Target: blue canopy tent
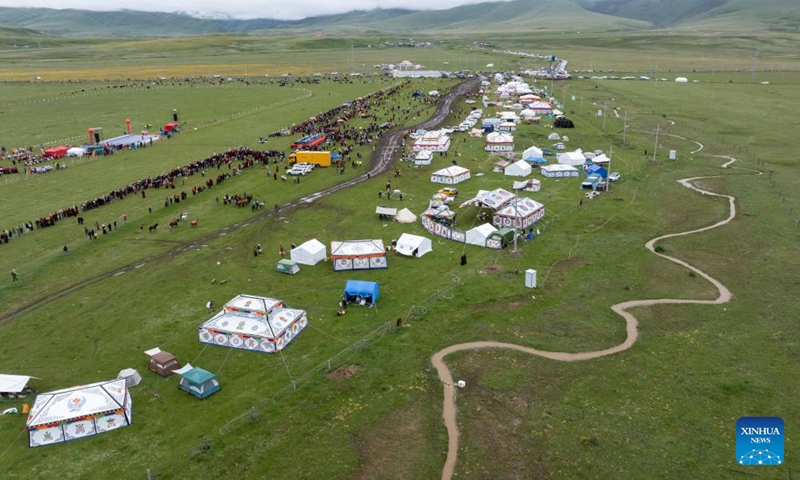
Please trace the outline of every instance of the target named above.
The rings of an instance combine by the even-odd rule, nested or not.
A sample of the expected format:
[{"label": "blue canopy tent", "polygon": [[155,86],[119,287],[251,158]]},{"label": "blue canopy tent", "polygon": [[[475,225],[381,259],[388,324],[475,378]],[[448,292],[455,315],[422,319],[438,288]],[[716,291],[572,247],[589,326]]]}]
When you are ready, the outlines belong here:
[{"label": "blue canopy tent", "polygon": [[353,303],[370,306],[378,300],[379,296],[379,284],[375,282],[351,280],[348,280],[344,290],[344,297],[348,303]]},{"label": "blue canopy tent", "polygon": [[604,168],[598,165],[592,163],[586,170],[587,175],[598,175],[604,179],[606,179],[608,175],[608,171]]}]

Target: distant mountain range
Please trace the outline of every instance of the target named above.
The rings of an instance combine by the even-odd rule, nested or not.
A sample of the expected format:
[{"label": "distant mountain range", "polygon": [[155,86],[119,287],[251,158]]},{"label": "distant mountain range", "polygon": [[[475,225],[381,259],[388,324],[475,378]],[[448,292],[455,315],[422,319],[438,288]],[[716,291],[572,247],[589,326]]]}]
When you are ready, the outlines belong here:
[{"label": "distant mountain range", "polygon": [[308,18],[294,21],[267,19],[237,20],[220,15],[200,12],[164,13],[123,10],[112,12],[99,12],[69,9],[61,10],[42,8],[0,8],[0,28],[0,36],[43,35],[73,37],[151,37],[184,36],[280,30],[311,31],[346,34],[370,34],[502,32],[637,30],[659,28],[725,31],[771,31],[800,32],[800,3],[796,0],[515,0],[508,2],[489,2],[433,11],[418,11],[398,9],[382,9]]}]

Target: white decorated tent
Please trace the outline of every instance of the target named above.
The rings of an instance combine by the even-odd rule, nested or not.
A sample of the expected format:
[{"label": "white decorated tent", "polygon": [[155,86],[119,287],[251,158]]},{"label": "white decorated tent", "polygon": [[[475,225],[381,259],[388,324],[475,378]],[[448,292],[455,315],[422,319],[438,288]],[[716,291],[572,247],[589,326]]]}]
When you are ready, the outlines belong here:
[{"label": "white decorated tent", "polygon": [[485,246],[487,240],[491,234],[497,231],[495,227],[488,223],[486,223],[470,229],[466,233],[466,243],[483,247]]},{"label": "white decorated tent", "polygon": [[105,432],[130,425],[132,420],[132,401],[124,378],[69,388],[37,395],[26,424],[30,448],[64,442]]},{"label": "white decorated tent", "polygon": [[404,208],[399,211],[395,217],[395,221],[399,223],[413,223],[417,220],[417,216],[408,209]]},{"label": "white decorated tent", "polygon": [[530,175],[532,171],[532,168],[530,164],[524,160],[520,160],[505,167],[504,172],[506,176],[522,177],[526,177]]},{"label": "white decorated tent", "polygon": [[484,150],[491,152],[514,152],[514,136],[507,132],[499,132],[495,131],[490,133],[486,137],[486,144]]},{"label": "white decorated tent", "polygon": [[569,165],[561,164],[553,164],[549,165],[545,165],[540,168],[540,171],[543,176],[549,178],[575,177],[579,177],[579,170],[573,166]]},{"label": "white decorated tent", "polygon": [[543,218],[545,214],[545,206],[529,198],[516,197],[501,208],[496,211],[492,217],[493,224],[498,227],[504,227],[518,229],[524,229]]},{"label": "white decorated tent", "polygon": [[457,184],[470,178],[470,169],[455,165],[433,172],[431,175],[431,182],[436,183],[446,184],[448,185]]},{"label": "white decorated tent", "polygon": [[383,269],[388,268],[387,254],[382,240],[378,239],[373,239],[369,240],[331,241],[331,258],[333,265],[334,271],[364,270],[367,269]]},{"label": "white decorated tent", "polygon": [[222,310],[199,327],[199,339],[201,343],[260,352],[273,353],[281,350],[299,334],[308,324],[307,315],[304,310],[286,308],[281,300],[251,295],[240,294],[225,304]]},{"label": "white decorated tent", "polygon": [[326,249],[325,245],[315,239],[311,239],[291,250],[290,255],[291,260],[299,264],[313,266],[326,258]]},{"label": "white decorated tent", "polygon": [[[396,251],[401,254],[407,256],[413,256],[420,257],[429,252],[432,251],[432,244],[431,240],[425,237],[414,235],[413,234],[403,233],[397,242]],[[414,253],[416,250],[416,256]]]},{"label": "white decorated tent", "polygon": [[433,156],[433,152],[429,150],[420,150],[416,155],[414,161],[415,166],[426,166],[432,163]]},{"label": "white decorated tent", "polygon": [[442,130],[437,130],[435,131],[428,131],[421,137],[415,141],[412,147],[412,151],[417,152],[424,150],[428,150],[434,152],[444,152],[448,150],[450,146],[450,137]]}]

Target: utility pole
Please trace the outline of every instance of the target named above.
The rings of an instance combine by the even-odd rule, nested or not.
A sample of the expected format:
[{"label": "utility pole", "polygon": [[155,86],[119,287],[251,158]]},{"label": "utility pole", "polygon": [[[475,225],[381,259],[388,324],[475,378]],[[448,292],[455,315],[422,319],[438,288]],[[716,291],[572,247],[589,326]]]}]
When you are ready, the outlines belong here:
[{"label": "utility pole", "polygon": [[656,153],[658,146],[658,139],[660,128],[660,124],[657,124],[657,126],[655,138],[655,143],[653,153],[653,161],[656,161]]},{"label": "utility pole", "polygon": [[626,143],[626,132],[628,127],[627,124],[627,110],[625,110],[624,115],[624,120],[623,135],[622,142],[624,146]]},{"label": "utility pole", "polygon": [[609,160],[606,181],[606,191],[607,193],[611,191],[611,183],[612,183],[609,177],[611,173],[611,168],[613,152],[613,144],[611,144],[609,150],[609,154],[608,156]]}]

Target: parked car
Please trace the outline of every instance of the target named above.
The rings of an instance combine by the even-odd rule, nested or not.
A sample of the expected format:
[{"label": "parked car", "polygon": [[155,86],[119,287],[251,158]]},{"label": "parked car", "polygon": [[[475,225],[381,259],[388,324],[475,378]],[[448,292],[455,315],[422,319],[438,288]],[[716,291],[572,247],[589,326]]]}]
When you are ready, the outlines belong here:
[{"label": "parked car", "polygon": [[620,173],[618,172],[613,172],[608,175],[608,180],[612,182],[617,181],[621,178]]}]

